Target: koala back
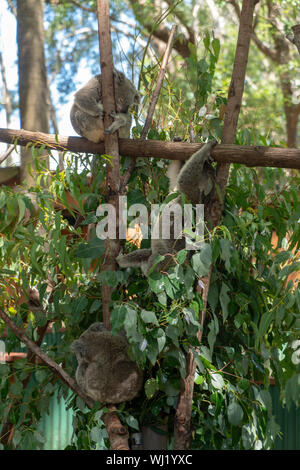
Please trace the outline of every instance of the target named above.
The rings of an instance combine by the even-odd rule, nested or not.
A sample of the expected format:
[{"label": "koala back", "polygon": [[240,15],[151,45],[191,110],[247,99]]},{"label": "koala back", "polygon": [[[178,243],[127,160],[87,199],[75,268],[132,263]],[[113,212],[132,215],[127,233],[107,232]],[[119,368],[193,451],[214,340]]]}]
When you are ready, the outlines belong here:
[{"label": "koala back", "polygon": [[94,400],[104,403],[118,403],[131,400],[138,394],[143,382],[143,376],[142,372],[136,363],[130,360],[127,354],[128,344],[127,340],[124,334],[112,335],[110,331],[101,323],[94,323],[81,335],[79,339],[73,342],[70,349],[75,353],[78,363],[76,374],[76,380],[78,384],[87,395]]}]

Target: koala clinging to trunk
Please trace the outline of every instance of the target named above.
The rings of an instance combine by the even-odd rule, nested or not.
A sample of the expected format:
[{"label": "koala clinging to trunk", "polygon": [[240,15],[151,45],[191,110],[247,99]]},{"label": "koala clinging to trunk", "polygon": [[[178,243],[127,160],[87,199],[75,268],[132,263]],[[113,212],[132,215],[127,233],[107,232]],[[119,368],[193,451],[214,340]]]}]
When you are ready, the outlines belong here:
[{"label": "koala clinging to trunk", "polygon": [[143,381],[143,375],[141,370],[136,363],[130,360],[127,354],[128,344],[125,334],[119,333],[113,336],[103,323],[97,322],[91,325],[86,331],[82,333],[79,339],[74,341],[71,345],[71,349],[75,354],[77,359],[78,365],[76,372],[76,380],[81,389],[92,399],[104,403],[118,403],[131,400],[136,396],[141,388]]},{"label": "koala clinging to trunk", "polygon": [[[214,186],[214,170],[211,164],[211,150],[218,142],[214,139],[207,143],[200,149],[191,156],[180,170],[177,176],[174,190],[184,194],[193,205],[198,204],[204,204],[211,192]],[[184,237],[175,236],[174,221],[170,219],[170,236],[168,239],[162,238],[162,228],[164,221],[164,214],[169,214],[176,204],[180,204],[181,200],[181,194],[170,201],[156,221],[159,227],[159,238],[155,239],[151,238],[151,249],[143,249],[137,250],[125,255],[121,253],[116,259],[120,267],[124,268],[129,267],[140,267],[145,275],[147,276],[157,256],[160,255],[175,254],[186,246]],[[158,270],[167,268],[172,258],[169,256],[156,265],[155,269]],[[172,169],[176,168],[176,164]]]},{"label": "koala clinging to trunk", "polygon": [[129,138],[131,125],[131,115],[129,111],[131,106],[139,103],[139,95],[136,89],[130,80],[121,72],[114,70],[114,85],[116,105],[116,113],[111,114],[115,121],[105,130],[103,121],[104,115],[104,110],[102,100],[101,75],[97,75],[92,78],[80,89],[76,92],[74,102],[70,114],[70,120],[75,131],[80,135],[96,143],[104,140],[104,133],[112,133],[119,130],[119,136],[125,138]]}]

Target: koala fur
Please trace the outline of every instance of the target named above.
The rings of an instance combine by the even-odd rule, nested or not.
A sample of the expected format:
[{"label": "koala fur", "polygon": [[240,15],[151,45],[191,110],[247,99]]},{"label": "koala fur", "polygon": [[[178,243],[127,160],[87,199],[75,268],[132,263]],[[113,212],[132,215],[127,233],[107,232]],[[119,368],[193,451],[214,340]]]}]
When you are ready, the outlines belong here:
[{"label": "koala fur", "polygon": [[136,396],[141,388],[143,381],[143,375],[141,370],[136,363],[130,360],[127,354],[128,344],[125,334],[119,333],[113,336],[103,323],[97,322],[91,325],[87,330],[82,333],[79,339],[74,341],[71,345],[71,350],[76,356],[78,364],[76,372],[76,380],[81,389],[93,400],[113,404],[131,400]]},{"label": "koala fur", "polygon": [[111,114],[115,121],[105,130],[103,121],[104,115],[104,111],[102,101],[101,75],[97,75],[92,78],[80,89],[76,92],[74,102],[70,114],[70,120],[75,131],[80,135],[96,143],[104,140],[104,133],[113,133],[119,129],[119,136],[125,138],[129,138],[131,125],[131,116],[129,111],[131,106],[139,103],[139,95],[136,89],[130,80],[121,72],[114,70],[114,85],[116,104],[116,113]]},{"label": "koala fur", "polygon": [[[217,141],[213,139],[192,155],[187,161],[177,174],[174,190],[184,194],[193,205],[204,203],[214,186],[214,171],[211,165],[211,159],[210,154],[212,147],[216,145]],[[151,240],[151,249],[145,249],[137,250],[125,255],[120,253],[116,260],[121,268],[133,267],[140,267],[143,273],[147,276],[154,263],[155,258],[159,255],[175,254],[185,247],[185,239],[176,237],[172,233],[172,223],[174,227],[174,221],[171,220],[171,227],[169,239],[160,238]],[[155,270],[166,269],[172,260],[171,256],[166,258],[157,264]],[[181,195],[171,200],[165,207],[168,211],[172,206],[181,202]],[[156,222],[161,227],[163,223],[163,212]],[[173,182],[175,180],[173,171]],[[175,164],[172,169],[176,169]],[[179,166],[177,163],[177,170]]]}]

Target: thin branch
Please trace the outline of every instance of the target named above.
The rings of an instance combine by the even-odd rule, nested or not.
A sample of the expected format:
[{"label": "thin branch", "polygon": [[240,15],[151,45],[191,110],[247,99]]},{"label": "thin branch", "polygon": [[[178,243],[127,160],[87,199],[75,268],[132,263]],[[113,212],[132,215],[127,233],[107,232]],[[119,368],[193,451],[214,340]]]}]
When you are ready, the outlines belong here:
[{"label": "thin branch", "polygon": [[[173,24],[170,34],[169,38],[163,58],[161,65],[159,74],[156,86],[151,98],[150,104],[145,122],[144,127],[141,134],[141,141],[146,139],[152,122],[155,109],[158,99],[163,82],[167,66],[176,35],[177,26]],[[121,186],[120,191],[122,194],[125,190],[126,186],[135,167],[137,159],[133,158],[130,163],[128,168],[124,175]]]},{"label": "thin branch", "polygon": [[[154,36],[158,39],[166,43],[168,42],[169,36],[169,29],[167,26],[163,26],[162,22],[171,12],[175,11],[176,6],[180,3],[180,0],[175,3],[172,8],[168,9],[167,12],[163,13],[159,20],[159,27],[156,19],[154,26],[152,22],[148,22],[145,15],[139,14],[139,11],[143,11],[143,2],[134,0],[129,0],[130,5],[137,16],[139,21],[148,32],[150,36]],[[190,38],[182,38],[181,36],[180,40],[176,40],[174,43],[173,49],[177,51],[184,59],[190,56],[189,42],[192,42]],[[137,8],[140,7],[140,10]]]},{"label": "thin branch", "polygon": [[69,3],[71,3],[85,11],[91,12],[95,14],[97,13],[97,10],[93,8],[87,7],[83,5],[79,1],[73,0],[69,0]]},{"label": "thin branch", "polygon": [[[252,35],[252,39],[253,41],[261,52],[263,53],[268,57],[275,62],[279,62],[278,55],[275,49],[272,49],[264,44],[258,37],[254,31],[254,29],[253,28]],[[235,0],[227,0],[228,3],[232,5],[235,11],[237,18],[240,20],[241,13],[239,5],[237,1]],[[257,24],[257,17],[256,19],[256,23],[255,27]]]},{"label": "thin branch", "polygon": [[[184,12],[176,8],[176,9],[173,10],[173,14],[177,17],[180,23],[180,24],[184,26],[189,36],[189,41],[193,43],[195,43],[195,30],[191,28]],[[169,6],[169,8],[172,8],[174,4],[173,1],[174,0],[166,0],[166,2]]]},{"label": "thin branch", "polygon": [[17,12],[13,4],[12,0],[7,0],[7,1],[9,8],[14,16],[17,17]]},{"label": "thin branch", "polygon": [[[20,406],[23,402],[16,398],[12,398],[12,400],[10,404],[9,411],[3,424],[0,437],[0,440],[3,445],[9,445],[12,439],[14,434],[15,426],[13,422],[11,421],[10,410],[14,410],[18,406]],[[37,346],[40,346],[47,331],[48,326],[51,321],[47,321],[45,325],[37,328],[37,333],[38,337]],[[31,371],[27,376],[22,382],[22,387],[24,393],[32,375]],[[35,360],[35,354],[31,351],[27,356],[27,360],[29,364],[34,364]],[[18,424],[20,425],[26,416],[24,414],[23,420]]]},{"label": "thin branch", "polygon": [[173,25],[171,31],[163,59],[160,70],[156,86],[152,96],[148,112],[142,133],[141,134],[141,139],[146,139],[148,133],[151,125],[155,109],[158,99],[163,82],[166,70],[167,65],[171,52],[174,43],[177,27],[176,25]]},{"label": "thin branch", "polygon": [[279,63],[279,58],[277,53],[275,49],[272,49],[264,44],[257,36],[256,33],[253,33],[252,35],[252,39],[253,41],[261,52],[263,53],[273,61],[277,63]]},{"label": "thin branch", "polygon": [[6,150],[5,152],[0,155],[0,165],[8,158],[13,151],[15,147],[14,145],[9,145],[9,146]]}]

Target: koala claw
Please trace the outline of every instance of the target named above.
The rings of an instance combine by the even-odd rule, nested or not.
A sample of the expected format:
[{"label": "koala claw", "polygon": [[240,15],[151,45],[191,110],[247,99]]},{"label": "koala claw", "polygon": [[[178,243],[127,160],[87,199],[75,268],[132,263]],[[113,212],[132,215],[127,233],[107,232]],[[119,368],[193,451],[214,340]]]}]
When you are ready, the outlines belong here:
[{"label": "koala claw", "polygon": [[116,259],[117,263],[124,255],[123,250],[122,248],[119,252],[118,257],[117,255]]},{"label": "koala claw", "polygon": [[112,134],[113,133],[111,129],[110,130],[110,126],[109,128],[105,129],[104,134]]}]

